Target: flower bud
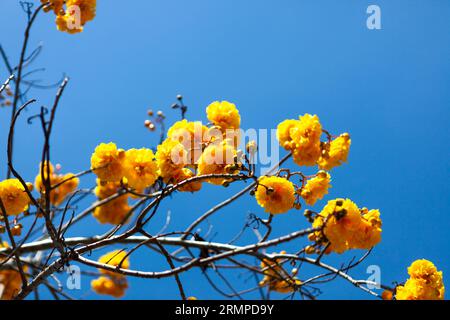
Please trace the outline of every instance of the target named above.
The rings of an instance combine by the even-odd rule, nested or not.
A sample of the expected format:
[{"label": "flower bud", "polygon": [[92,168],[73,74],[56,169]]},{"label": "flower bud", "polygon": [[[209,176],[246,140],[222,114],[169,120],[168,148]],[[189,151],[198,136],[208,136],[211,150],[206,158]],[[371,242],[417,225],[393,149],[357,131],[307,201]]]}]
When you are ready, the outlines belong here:
[{"label": "flower bud", "polygon": [[18,224],[14,225],[11,229],[11,234],[14,236],[20,236],[22,231],[22,226],[21,224]]},{"label": "flower bud", "polygon": [[313,254],[315,252],[315,248],[312,246],[307,246],[305,249],[305,253],[308,254]]}]

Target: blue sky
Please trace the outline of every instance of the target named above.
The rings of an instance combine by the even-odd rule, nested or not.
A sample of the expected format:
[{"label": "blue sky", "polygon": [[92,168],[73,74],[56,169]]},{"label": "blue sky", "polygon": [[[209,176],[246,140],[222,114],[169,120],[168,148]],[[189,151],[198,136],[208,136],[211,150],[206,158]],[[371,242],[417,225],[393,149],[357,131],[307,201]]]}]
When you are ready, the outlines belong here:
[{"label": "blue sky", "polygon": [[[180,116],[169,109],[178,93],[184,94],[189,120],[205,120],[205,107],[214,100],[230,100],[240,109],[243,128],[275,128],[280,121],[306,113],[318,114],[325,128],[334,133],[349,132],[353,142],[348,164],[332,170],[333,187],[329,195],[317,205],[317,210],[332,198],[349,197],[359,205],[380,209],[383,221],[383,239],[363,266],[353,271],[354,277],[367,278],[366,265],[379,265],[382,272],[382,282],[403,281],[407,278],[406,268],[415,259],[426,258],[434,262],[444,273],[444,282],[450,287],[449,189],[450,169],[449,155],[450,77],[450,2],[445,0],[347,1],[250,0],[138,1],[124,5],[117,1],[99,1],[95,20],[87,24],[82,34],[68,35],[56,31],[52,14],[40,14],[32,31],[30,49],[43,42],[44,50],[33,66],[47,68],[40,76],[45,84],[58,80],[64,71],[71,79],[61,102],[52,143],[52,159],[63,164],[63,171],[77,172],[88,168],[91,153],[98,143],[113,141],[123,148],[156,146],[158,138],[142,127],[148,107],[165,110],[170,124]],[[172,229],[181,230],[193,219],[241,187],[235,186],[226,190],[209,186],[197,195],[180,194],[164,204],[149,230],[155,232],[164,224],[165,212],[172,210]],[[37,124],[27,125],[25,115],[17,126],[16,164],[26,178],[31,181],[36,175],[42,141]],[[212,220],[216,241],[225,241],[241,229],[249,212],[265,216],[252,197],[245,197],[222,211]],[[26,18],[16,0],[0,2],[2,25],[9,27],[0,34],[0,42],[13,62],[17,62]],[[129,278],[130,286],[126,299],[179,298],[173,279],[147,281]],[[186,291],[200,299],[221,298],[205,282],[198,271],[182,276]],[[371,298],[349,285],[339,280],[320,287],[324,299]],[[307,227],[307,223],[299,212],[293,211],[275,218],[274,236]],[[167,267],[163,261],[143,251],[130,263],[147,270],[160,270]],[[382,13],[382,30],[368,30],[366,8],[371,4],[379,5]],[[71,235],[90,235],[106,230],[90,218],[72,230]],[[50,105],[56,90],[32,90],[28,96],[38,98],[38,104]],[[324,260],[338,266],[363,252],[353,251],[341,256],[331,255]],[[8,110],[1,109],[0,141],[6,142]],[[77,297],[96,298],[89,290],[90,278],[84,277],[82,291],[70,292]],[[6,144],[2,143],[0,155],[0,172],[4,177],[6,164]],[[249,275],[241,274],[241,288],[252,286],[254,282],[242,283]],[[254,240],[254,235],[250,232],[242,238],[241,243]],[[83,187],[92,185],[94,177],[85,177]],[[1,64],[0,79],[9,76]],[[305,277],[315,270],[305,269]]]}]

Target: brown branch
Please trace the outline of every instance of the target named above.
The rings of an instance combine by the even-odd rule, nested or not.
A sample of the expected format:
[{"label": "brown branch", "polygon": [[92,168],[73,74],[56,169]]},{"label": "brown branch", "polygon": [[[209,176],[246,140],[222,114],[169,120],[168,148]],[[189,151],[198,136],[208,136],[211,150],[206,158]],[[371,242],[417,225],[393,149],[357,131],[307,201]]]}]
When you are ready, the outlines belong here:
[{"label": "brown branch", "polygon": [[[11,125],[13,121],[17,110],[20,93],[20,86],[22,78],[23,66],[24,64],[26,51],[29,39],[30,33],[31,28],[37,16],[40,11],[46,4],[41,4],[34,12],[28,22],[27,26],[25,30],[24,39],[19,61],[17,68],[17,76],[15,82],[15,89],[12,109],[11,116]],[[7,174],[7,178],[11,178],[11,169],[8,165]],[[13,147],[11,146],[10,155],[12,159],[13,153]],[[11,140],[15,139],[14,138],[14,131],[11,132]]]}]

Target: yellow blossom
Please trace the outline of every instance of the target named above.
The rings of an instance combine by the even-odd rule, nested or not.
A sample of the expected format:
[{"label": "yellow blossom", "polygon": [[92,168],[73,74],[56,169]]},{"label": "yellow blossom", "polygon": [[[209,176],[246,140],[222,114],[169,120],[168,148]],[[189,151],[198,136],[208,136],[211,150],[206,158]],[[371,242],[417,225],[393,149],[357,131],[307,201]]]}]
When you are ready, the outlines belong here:
[{"label": "yellow blossom", "polygon": [[124,175],[127,179],[128,185],[132,188],[137,190],[141,190],[154,184],[154,183],[158,177],[158,166],[153,151],[145,148],[139,149],[131,149],[126,152],[126,159],[124,163]]},{"label": "yellow blossom", "polygon": [[[103,224],[107,223],[112,224],[117,224],[122,223],[129,213],[131,208],[128,204],[128,194],[123,194],[113,200],[107,202],[101,206],[97,206],[94,210],[93,215],[99,222]],[[97,184],[94,190],[95,195],[97,196],[99,200],[103,200],[117,193],[121,187],[121,182],[106,182],[96,179]]]},{"label": "yellow blossom", "polygon": [[59,31],[66,32],[72,34],[82,32],[84,27],[85,23],[94,19],[96,14],[96,0],[66,0],[66,11],[62,10],[57,14],[56,21],[57,28]]},{"label": "yellow blossom", "polygon": [[321,150],[320,145],[321,147],[320,139],[322,132],[322,128],[317,115],[306,114],[299,117],[299,120],[286,120],[279,124],[277,130],[277,137],[281,146],[286,149],[292,152],[293,156],[294,162],[301,166],[305,165],[310,166],[315,165],[320,156]]},{"label": "yellow blossom", "polygon": [[[269,290],[274,291],[281,293],[289,293],[295,291],[297,287],[303,283],[300,280],[289,274],[285,271],[281,265],[281,259],[276,259],[274,261],[267,259],[263,259],[261,263],[261,269],[264,275],[263,280],[258,284],[261,286],[268,286]],[[282,250],[281,254],[285,254],[286,252]]]},{"label": "yellow blossom", "polygon": [[437,269],[432,262],[424,259],[420,259],[413,262],[408,269],[408,273],[410,277],[405,283],[404,285],[397,286],[396,291],[396,300],[444,300],[445,288],[443,282],[443,276],[442,271],[437,271]]},{"label": "yellow blossom", "polygon": [[107,198],[117,193],[118,191],[121,187],[121,183],[119,182],[106,182],[102,181],[98,178],[96,181],[96,187],[94,190],[95,195],[97,196],[99,200],[102,200]]},{"label": "yellow blossom", "polygon": [[239,129],[241,120],[239,113],[236,107],[233,103],[226,101],[218,102],[220,101],[215,101],[209,105],[206,109],[207,116],[208,120],[212,122],[215,125],[219,127],[223,130],[232,129]]},{"label": "yellow blossom", "polygon": [[188,158],[190,161],[189,165],[194,165],[197,161],[202,152],[202,148],[207,131],[208,133],[208,128],[198,121],[196,122],[189,122],[185,119],[177,122],[168,130],[167,137],[180,142],[184,147],[188,153]]},{"label": "yellow blossom", "polygon": [[408,268],[408,274],[413,278],[429,279],[430,278],[438,272],[436,267],[432,262],[425,259],[421,259],[413,262]]},{"label": "yellow blossom", "polygon": [[172,181],[177,174],[185,167],[188,162],[188,154],[186,150],[182,144],[178,141],[174,140],[168,137],[164,142],[157,147],[156,158],[158,165],[159,170],[159,174],[163,179],[165,183],[173,182]]},{"label": "yellow blossom", "polygon": [[320,139],[322,132],[322,128],[317,115],[306,114],[299,117],[299,124],[295,130],[291,130],[291,134],[295,147],[292,151],[294,162],[301,166],[305,165],[310,166],[314,165],[320,156],[321,151],[320,146]]},{"label": "yellow blossom", "polygon": [[317,200],[321,199],[328,193],[328,189],[331,187],[330,183],[331,179],[329,174],[324,171],[320,171],[315,177],[308,180],[306,184],[301,191],[301,196],[305,201],[309,205],[313,206]]},{"label": "yellow blossom", "polygon": [[17,215],[28,209],[29,205],[30,199],[24,187],[21,182],[17,179],[7,179],[0,182],[0,198],[6,211],[6,215]]},{"label": "yellow blossom", "polygon": [[105,276],[100,276],[100,277],[91,281],[91,286],[94,292],[98,294],[106,295],[110,295],[116,298],[120,298],[124,296],[125,291],[128,287],[128,284],[125,278],[118,279]]},{"label": "yellow blossom", "polygon": [[81,24],[84,25],[85,23],[94,19],[96,14],[96,0],[66,0],[66,7],[69,8],[73,6],[77,6],[80,10],[80,14]]},{"label": "yellow blossom", "polygon": [[128,204],[128,200],[126,196],[120,196],[120,197],[110,201],[102,205],[95,208],[93,215],[99,222],[103,224],[107,223],[117,225],[115,224],[125,223],[127,216],[132,208]]},{"label": "yellow blossom", "polygon": [[313,228],[323,228],[309,236],[310,240],[321,241],[326,241],[330,244],[326,253],[333,251],[337,253],[342,253],[347,250],[352,249],[369,249],[378,243],[381,239],[381,222],[378,210],[359,209],[354,202],[348,199],[336,199],[328,202],[327,204],[313,222]]},{"label": "yellow blossom", "polygon": [[22,282],[21,277],[19,271],[13,270],[1,270],[0,273],[0,286],[3,286],[3,290],[1,296],[1,300],[10,300],[14,298],[19,292],[22,286]]},{"label": "yellow blossom", "polygon": [[122,149],[117,149],[117,146],[111,142],[107,144],[103,143],[97,146],[91,158],[91,168],[100,180],[105,181],[111,182],[120,181],[124,175],[124,171],[125,151]]},{"label": "yellow blossom", "polygon": [[[22,286],[22,279],[20,274],[18,270],[9,269],[3,268],[5,269],[0,270],[0,288],[3,288],[0,291],[0,300],[10,300],[14,298],[19,292]],[[9,244],[6,242],[0,242],[0,248],[9,248]],[[28,269],[24,266],[24,272]],[[2,259],[0,259],[0,262],[2,262]]]},{"label": "yellow blossom", "polygon": [[396,300],[444,300],[444,285],[437,285],[434,283],[428,283],[425,279],[421,279],[409,278],[403,286],[398,286],[396,289]]},{"label": "yellow blossom", "polygon": [[264,176],[259,179],[257,188],[255,195],[257,201],[259,205],[265,209],[265,211],[271,214],[277,214],[286,212],[292,208],[294,204],[295,200],[295,189],[293,184],[288,180],[284,178],[272,176]]},{"label": "yellow blossom", "polygon": [[326,170],[330,170],[335,167],[338,166],[347,161],[348,154],[350,149],[351,141],[350,137],[348,133],[344,133],[335,139],[331,141],[331,143],[325,147],[320,158],[317,163],[318,163],[320,169]]},{"label": "yellow blossom", "polygon": [[295,143],[293,140],[291,132],[298,129],[300,122],[299,120],[289,119],[282,122],[278,125],[276,134],[278,139],[281,146],[287,150],[293,150],[295,147]]},{"label": "yellow blossom", "polygon": [[[129,269],[130,264],[129,259],[126,252],[122,250],[116,250],[109,252],[99,258],[98,262],[112,266],[116,267],[120,265],[120,268],[125,269]],[[99,268],[101,269],[98,270],[102,273],[107,275],[111,277],[119,278],[123,278],[125,276],[124,275],[108,270]]]},{"label": "yellow blossom", "polygon": [[[235,174],[239,172],[238,168],[234,168],[235,165],[236,149],[232,146],[230,141],[224,139],[224,141],[212,143],[204,150],[198,162],[198,175],[221,174]],[[212,178],[207,180],[209,183],[219,185],[229,180],[225,178]]]},{"label": "yellow blossom", "polygon": [[[190,178],[195,177],[195,175],[191,170],[187,168],[184,168],[178,172],[174,177],[174,183],[178,184],[185,180]],[[178,188],[177,190],[183,192],[195,192],[200,190],[202,186],[202,182],[199,180],[195,181],[193,181],[186,184]]]},{"label": "yellow blossom", "polygon": [[[79,184],[79,180],[73,173],[61,174],[56,173],[52,164],[50,162],[48,167],[51,187],[58,185],[58,187],[54,188],[50,191],[50,201],[53,205],[57,206],[61,204],[68,195],[76,190]],[[45,161],[45,165],[40,165],[39,171],[35,179],[35,187],[39,192],[44,193],[45,191],[44,180],[43,182],[42,176],[47,177],[47,166]]]}]

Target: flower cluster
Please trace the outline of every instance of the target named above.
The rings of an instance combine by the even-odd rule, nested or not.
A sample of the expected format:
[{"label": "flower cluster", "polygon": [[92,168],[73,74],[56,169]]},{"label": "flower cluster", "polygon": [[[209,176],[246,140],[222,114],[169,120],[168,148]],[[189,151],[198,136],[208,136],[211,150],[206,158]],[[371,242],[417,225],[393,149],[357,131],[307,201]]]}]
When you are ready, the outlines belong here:
[{"label": "flower cluster", "polygon": [[212,122],[216,126],[222,130],[235,129],[239,129],[240,127],[241,119],[238,111],[235,105],[229,102],[225,101],[221,102],[217,101],[212,103],[207,107],[206,111],[208,120]]},{"label": "flower cluster", "polygon": [[300,194],[305,201],[308,205],[313,206],[316,202],[324,197],[328,193],[328,189],[332,186],[330,185],[331,179],[330,174],[324,171],[319,171],[316,176],[312,178],[307,181],[305,186],[301,189]]},{"label": "flower cluster", "polygon": [[[0,287],[2,287],[2,291],[0,293],[0,300],[10,300],[20,291],[22,284],[22,280],[19,271],[12,269],[5,269],[0,270]],[[9,244],[6,242],[0,242],[0,248],[9,248]],[[0,259],[0,262],[2,262],[2,259]],[[27,269],[25,268],[24,272]]]},{"label": "flower cluster", "polygon": [[[328,202],[321,212],[313,219],[312,226],[319,230],[309,235],[309,239],[315,242],[315,247],[319,248],[324,245],[328,246],[325,253],[335,252],[340,253],[350,249],[369,249],[381,241],[381,222],[379,210],[369,210],[366,208],[359,209],[356,204],[349,199],[336,199]],[[307,213],[312,213],[308,209]],[[308,218],[312,219],[309,215]]]},{"label": "flower cluster", "polygon": [[[256,199],[259,205],[264,208],[267,213],[274,214],[284,213],[293,208],[300,209],[301,207],[299,196],[305,200],[306,204],[313,206],[317,200],[322,199],[327,194],[330,187],[331,178],[328,172],[320,171],[316,175],[310,176],[306,183],[305,182],[307,177],[302,175],[302,186],[298,186],[291,182],[288,177],[272,176],[264,176],[259,178],[255,192]],[[296,174],[289,174],[292,176]]]},{"label": "flower cluster", "polygon": [[96,12],[96,0],[41,0],[41,4],[46,4],[43,9],[45,12],[53,11],[56,16],[56,25],[58,30],[72,34],[82,32],[85,24],[95,18]]},{"label": "flower cluster", "polygon": [[[263,259],[260,264],[261,270],[265,276],[259,284],[262,287],[267,286],[271,291],[275,291],[281,293],[286,293],[293,292],[303,283],[295,277],[297,270],[293,270],[292,274],[288,274],[284,269],[281,264],[281,259],[277,259],[271,260],[267,259]],[[284,254],[287,252],[283,251],[279,254]]]},{"label": "flower cluster", "polygon": [[320,169],[329,170],[347,161],[347,158],[351,142],[349,135],[345,133],[335,139],[330,141],[330,135],[328,141],[321,142],[321,136],[324,131],[317,115],[304,114],[297,120],[292,119],[286,120],[279,124],[277,130],[277,137],[281,146],[292,153],[295,163],[301,166],[312,166],[318,164]]},{"label": "flower cluster", "polygon": [[[255,193],[258,204],[271,214],[285,213],[292,208],[299,209],[301,206],[298,197],[303,198],[306,204],[312,206],[326,195],[330,187],[331,177],[329,173],[323,170],[329,170],[345,162],[347,158],[351,141],[348,134],[344,134],[332,140],[330,133],[322,129],[322,126],[317,115],[304,114],[298,120],[290,119],[286,120],[280,123],[277,128],[277,138],[282,147],[291,152],[295,163],[301,166],[309,166],[318,165],[320,170],[317,174],[308,177],[299,172],[295,173],[290,173],[282,177],[263,177],[259,179]],[[300,187],[288,180],[295,175],[300,175],[302,182]],[[329,139],[323,142],[321,140],[321,136],[324,131]]]},{"label": "flower cluster", "polygon": [[[123,275],[107,270],[103,269],[99,269],[103,275],[96,279],[91,282],[91,286],[94,291],[99,294],[108,295],[118,298],[122,297],[125,293],[125,290],[129,287],[126,279]],[[115,250],[104,255],[100,257],[99,261],[100,263],[122,268],[123,269],[128,269],[130,264],[126,252],[117,250]]]},{"label": "flower cluster", "polygon": [[[238,174],[241,164],[237,160],[237,151],[231,140],[224,140],[220,143],[211,143],[203,152],[198,162],[198,175],[225,174]],[[219,185],[227,183],[228,179],[218,178],[212,178],[207,181],[213,184]]]},{"label": "flower cluster", "polygon": [[265,209],[265,211],[271,214],[276,214],[283,213],[289,210],[294,206],[295,198],[295,189],[293,183],[286,179],[281,177],[271,176],[264,176],[259,179],[257,188],[255,194],[256,199],[259,205]]},{"label": "flower cluster", "polygon": [[124,176],[124,167],[126,152],[122,149],[118,149],[114,143],[110,142],[111,143],[101,143],[96,147],[94,152],[91,157],[91,168],[93,171],[102,182],[116,182],[121,180]]},{"label": "flower cluster", "polygon": [[35,179],[35,187],[41,194],[45,194],[45,182],[47,179],[47,174],[49,174],[48,182],[51,189],[49,198],[51,203],[56,206],[60,205],[68,195],[76,190],[78,186],[79,182],[79,178],[72,173],[63,174],[59,174],[51,163],[45,163],[40,165],[39,172]]},{"label": "flower cluster", "polygon": [[[208,127],[203,125],[199,122],[190,122],[186,120],[178,121],[168,130],[167,137],[157,148],[156,155],[149,149],[131,149],[127,151],[120,149],[113,143],[103,143],[97,146],[91,158],[91,167],[93,171],[102,182],[117,182],[126,177],[129,186],[139,192],[152,185],[160,177],[166,183],[173,183],[178,184],[185,180],[196,176],[195,171],[199,175],[234,173],[238,172],[237,168],[233,169],[237,154],[236,145],[233,139],[228,139],[225,131],[239,129],[240,119],[239,113],[234,104],[224,101],[211,103],[207,108],[207,116],[214,126]],[[180,187],[179,191],[198,191],[201,187],[201,182],[193,181]],[[207,181],[214,184],[221,184],[224,180],[212,178]]]},{"label": "flower cluster", "polygon": [[188,154],[186,150],[182,144],[178,140],[174,140],[170,138],[168,138],[157,147],[156,157],[158,165],[159,170],[159,174],[165,183],[171,183],[169,182],[177,183],[182,181],[179,180],[179,176],[183,169],[188,163]]},{"label": "flower cluster", "polygon": [[137,192],[141,192],[146,188],[154,184],[158,177],[158,167],[155,156],[152,150],[146,148],[136,149],[130,149],[126,151],[122,149],[118,149],[114,143],[111,142],[106,144],[102,143],[97,146],[91,158],[91,168],[99,179],[101,183],[105,183],[109,182],[114,183],[126,181],[129,187],[133,189]]},{"label": "flower cluster", "polygon": [[[185,181],[199,175],[237,173],[239,166],[236,167],[235,159],[237,154],[236,148],[232,143],[225,139],[226,135],[222,130],[229,129],[236,129],[240,123],[239,113],[234,105],[228,102],[216,102],[207,107],[207,113],[214,126],[209,128],[198,122],[190,122],[185,119],[177,122],[168,130],[167,137],[157,148],[156,154],[151,150],[146,148],[125,150],[119,148],[113,143],[102,143],[97,146],[91,157],[91,169],[98,176],[96,194],[100,201],[112,195],[124,186],[129,187],[137,193],[143,193],[145,189],[152,186],[160,179],[165,183],[179,184],[178,191],[191,192],[200,191],[202,184],[200,179],[187,182]],[[102,223],[109,223],[116,224],[122,222],[129,209],[126,195],[122,196],[96,208],[93,215]],[[221,184],[226,180],[218,178],[211,178],[206,181],[215,184]],[[209,131],[216,128],[216,132]]]},{"label": "flower cluster", "polygon": [[[7,179],[0,182],[0,198],[7,215],[15,216],[27,210],[29,206],[30,199],[23,184],[17,179]],[[30,192],[34,188],[30,183],[26,186]]]},{"label": "flower cluster", "polygon": [[131,149],[126,151],[125,156],[126,160],[124,164],[124,176],[127,180],[128,185],[139,192],[141,192],[147,187],[153,185],[158,177],[157,170],[158,172],[158,167],[155,160],[155,156],[152,150],[144,148],[139,149]]},{"label": "flower cluster", "polygon": [[107,223],[112,224],[119,224],[125,222],[130,209],[128,202],[128,194],[122,194],[108,201],[106,199],[114,195],[119,192],[122,188],[121,182],[104,182],[97,178],[97,185],[94,191],[97,197],[100,201],[104,200],[108,202],[98,206],[94,210],[93,215],[99,222],[103,224]]},{"label": "flower cluster", "polygon": [[395,295],[396,300],[443,300],[444,298],[445,288],[444,288],[442,271],[437,271],[437,269],[433,263],[424,259],[414,261],[408,269],[409,278],[404,285],[396,286]]},{"label": "flower cluster", "polygon": [[[352,249],[370,249],[381,241],[382,224],[379,209],[360,208],[350,199],[339,198],[328,202],[320,212],[306,210],[304,215],[313,228],[295,232],[270,240],[274,215],[301,208],[302,202],[311,207],[327,195],[331,185],[330,170],[347,162],[351,144],[350,134],[332,135],[324,129],[317,115],[305,114],[296,119],[288,119],[278,124],[276,134],[280,145],[290,153],[278,165],[291,157],[298,166],[317,166],[316,173],[309,175],[284,168],[270,170],[268,175],[257,176],[255,162],[258,147],[255,141],[250,141],[243,151],[238,148],[246,136],[241,133],[241,116],[235,104],[227,101],[214,101],[205,108],[208,125],[185,119],[186,109],[182,96],[178,94],[176,103],[171,108],[180,110],[182,120],[176,122],[165,132],[165,116],[161,110],[155,114],[150,109],[144,123],[147,130],[154,131],[161,125],[161,141],[157,148],[122,149],[112,142],[99,144],[91,155],[90,169],[77,174],[60,172],[60,165],[53,166],[49,160],[41,163],[34,184],[24,182],[9,162],[8,178],[0,182],[0,234],[8,232],[13,249],[0,238],[0,299],[13,299],[22,288],[21,298],[34,290],[38,296],[37,286],[44,284],[55,294],[55,290],[44,281],[56,271],[50,267],[60,262],[52,258],[55,248],[59,251],[61,261],[68,265],[71,260],[99,267],[99,276],[90,283],[94,292],[119,298],[124,296],[129,284],[124,274],[139,274],[127,271],[130,267],[129,255],[147,241],[141,242],[128,253],[122,250],[109,252],[99,258],[98,264],[81,259],[79,255],[95,248],[120,243],[140,241],[134,234],[147,234],[143,227],[156,213],[161,199],[176,192],[198,192],[204,183],[226,187],[234,181],[251,181],[250,186],[212,209],[193,223],[186,232],[167,232],[166,235],[183,234],[176,242],[166,237],[164,245],[175,244],[181,248],[200,247],[194,243],[181,242],[191,235],[195,241],[207,243],[194,229],[212,212],[236,199],[248,189],[258,204],[271,216],[265,221],[253,215],[240,234],[228,243],[236,241],[253,222],[262,223],[268,231],[263,235],[257,244],[233,248],[224,257],[218,244],[209,242],[208,247],[201,246],[199,260],[206,261],[208,256],[217,260],[225,258],[241,267],[246,267],[264,275],[258,286],[280,293],[300,293],[312,298],[316,295],[308,292],[308,284],[326,282],[340,276],[366,291],[373,293],[369,287],[370,281],[354,281],[346,272],[364,259],[333,272],[321,274],[305,280],[298,279],[297,261],[318,266],[330,270],[334,269],[320,262],[322,255],[334,252],[340,254]],[[423,259],[414,261],[408,269],[409,280],[393,289],[386,286],[381,298],[387,300],[443,300],[445,291],[442,271],[438,271],[433,262]],[[57,30],[71,34],[82,32],[86,24],[96,17],[96,0],[40,0],[41,4],[31,18],[31,3],[26,5],[29,21],[27,32],[39,11],[54,12]],[[93,172],[96,176],[95,195],[98,201],[65,224],[71,196],[78,194],[79,176]],[[116,225],[108,235],[68,241],[63,236],[72,223],[84,217],[87,211],[99,222]],[[13,237],[21,235],[25,217],[35,213],[37,217],[45,216],[44,242],[25,243],[34,233],[35,219],[24,240],[16,244]],[[191,253],[192,259],[173,255],[180,267],[175,266],[166,254],[171,268],[165,274],[175,275],[182,297],[185,294],[177,274],[193,266],[204,269],[220,265],[201,263]],[[312,243],[293,255],[282,251],[278,254],[266,255],[265,248],[286,242],[307,234]],[[244,250],[261,260],[260,269],[233,261],[231,255],[241,254]],[[130,217],[134,210],[141,211],[137,224],[118,237],[111,237]],[[8,85],[12,75],[1,88],[0,107],[13,105],[9,97],[17,97]],[[49,158],[48,142],[53,116],[47,125],[43,108],[40,115],[46,138],[44,152]],[[22,59],[16,68],[21,71],[30,59]],[[303,253],[321,255],[316,260],[303,257]],[[35,287],[28,287],[26,281],[33,274]],[[37,253],[31,261],[24,256],[28,251]],[[20,75],[16,80],[16,91],[20,91]],[[153,208],[152,214],[144,221],[140,220]],[[34,186],[40,197],[35,199],[32,193]],[[57,215],[63,213],[56,232]],[[8,156],[12,157],[12,149],[8,140]],[[22,58],[29,38],[26,34]],[[67,201],[64,212],[58,206]],[[33,267],[32,273],[27,273],[27,265]],[[10,172],[20,179],[9,179]],[[151,241],[163,236],[161,231]],[[294,268],[290,272],[284,268],[288,265]],[[79,190],[91,194],[93,189]],[[164,254],[164,247],[160,246],[158,252]],[[39,274],[41,263],[46,269]],[[57,95],[59,99],[65,79]],[[15,117],[9,130],[14,129]],[[31,203],[37,210],[28,209]],[[164,229],[169,225],[169,214]],[[221,276],[225,283],[232,288],[225,278]],[[198,300],[192,296],[187,300]],[[73,242],[74,249],[68,245]],[[47,243],[49,234],[51,242]]]}]

